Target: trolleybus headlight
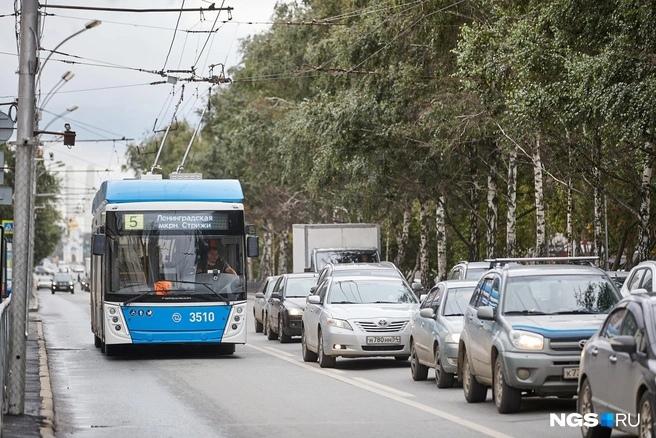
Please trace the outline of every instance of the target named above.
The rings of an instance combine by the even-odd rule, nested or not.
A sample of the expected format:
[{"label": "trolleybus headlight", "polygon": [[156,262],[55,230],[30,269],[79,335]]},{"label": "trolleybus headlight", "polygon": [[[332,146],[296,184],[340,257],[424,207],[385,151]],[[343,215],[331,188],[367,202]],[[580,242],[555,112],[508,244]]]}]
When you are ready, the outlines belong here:
[{"label": "trolleybus headlight", "polygon": [[233,330],[235,330],[239,327],[238,326],[237,324],[232,324],[232,326],[231,326]]},{"label": "trolleybus headlight", "polygon": [[113,316],[115,317],[112,317],[112,322],[114,323],[118,323],[119,321],[118,317],[117,316]]},{"label": "trolleybus headlight", "polygon": [[241,313],[243,312],[243,308],[241,307],[237,307],[236,310],[237,313]]},{"label": "trolleybus headlight", "polygon": [[119,331],[121,330],[121,326],[119,325],[115,325],[115,330]]},{"label": "trolleybus headlight", "polygon": [[239,322],[240,320],[240,316],[236,315],[234,318],[234,321]]},{"label": "trolleybus headlight", "polygon": [[110,309],[109,307],[109,312],[112,316],[113,315],[116,313],[116,309],[112,307]]}]

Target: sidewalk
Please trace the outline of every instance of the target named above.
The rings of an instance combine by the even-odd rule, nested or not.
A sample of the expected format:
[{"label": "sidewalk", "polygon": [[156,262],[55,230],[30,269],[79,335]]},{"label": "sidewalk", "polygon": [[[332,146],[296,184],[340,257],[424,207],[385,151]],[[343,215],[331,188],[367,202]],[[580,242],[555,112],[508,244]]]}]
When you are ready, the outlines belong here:
[{"label": "sidewalk", "polygon": [[[52,405],[52,396],[50,392],[49,377],[47,369],[47,361],[40,318],[37,312],[38,302],[35,306],[30,305],[26,362],[26,379],[25,414],[18,416],[4,415],[2,426],[2,438],[25,437],[53,437],[52,420],[53,416]],[[45,384],[42,389],[42,380]]]}]

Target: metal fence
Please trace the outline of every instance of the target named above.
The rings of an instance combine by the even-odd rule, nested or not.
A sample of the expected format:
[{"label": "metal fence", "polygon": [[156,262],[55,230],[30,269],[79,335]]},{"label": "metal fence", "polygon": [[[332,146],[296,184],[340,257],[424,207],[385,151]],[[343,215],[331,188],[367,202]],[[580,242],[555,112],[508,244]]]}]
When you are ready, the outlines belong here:
[{"label": "metal fence", "polygon": [[0,392],[0,430],[2,430],[2,418],[8,409],[5,405],[6,397],[5,384],[7,372],[7,368],[9,334],[10,327],[9,320],[9,306],[12,298],[10,297],[3,300],[0,304]]}]

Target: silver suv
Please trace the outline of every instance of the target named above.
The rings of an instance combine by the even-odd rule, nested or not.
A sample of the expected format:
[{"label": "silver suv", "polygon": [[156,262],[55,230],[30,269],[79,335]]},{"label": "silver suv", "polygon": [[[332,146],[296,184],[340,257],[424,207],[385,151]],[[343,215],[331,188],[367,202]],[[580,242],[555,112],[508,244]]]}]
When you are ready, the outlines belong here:
[{"label": "silver suv", "polygon": [[489,261],[479,262],[474,262],[462,261],[452,267],[447,276],[447,280],[468,280],[477,281],[489,270],[491,265]]},{"label": "silver suv", "polygon": [[[558,264],[544,265],[528,265],[515,264],[498,267],[485,274],[476,287],[465,313],[464,328],[460,338],[458,360],[458,373],[462,380],[465,398],[470,404],[486,400],[488,386],[492,386],[495,403],[500,414],[519,411],[522,395],[570,397],[576,395],[581,351],[585,343],[597,330],[610,310],[620,298],[619,292],[604,271],[592,266]],[[525,260],[544,262],[549,258]],[[512,259],[516,262],[523,259]]]}]

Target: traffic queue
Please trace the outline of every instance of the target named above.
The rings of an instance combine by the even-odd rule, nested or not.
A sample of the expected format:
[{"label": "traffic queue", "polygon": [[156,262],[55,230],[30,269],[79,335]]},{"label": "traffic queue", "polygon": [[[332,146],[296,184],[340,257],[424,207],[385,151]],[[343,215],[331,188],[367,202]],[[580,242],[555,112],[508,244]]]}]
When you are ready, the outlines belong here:
[{"label": "traffic queue", "polygon": [[621,278],[626,279],[620,290],[615,278],[595,266],[596,257],[546,257],[493,259],[482,262],[460,263],[453,267],[445,281],[439,282],[425,294],[421,294],[416,284],[410,285],[396,266],[390,262],[367,263],[328,263],[318,272],[292,273],[267,278],[256,295],[253,309],[256,332],[264,333],[269,339],[290,342],[293,337],[300,336],[302,359],[306,362],[318,362],[321,368],[334,368],[338,360],[361,357],[391,357],[398,361],[409,361],[412,381],[425,381],[434,369],[436,386],[442,390],[461,386],[467,403],[485,403],[490,387],[495,407],[501,415],[519,412],[524,397],[577,398],[578,415],[582,418],[609,412],[628,421],[581,423],[583,437],[608,437],[614,428],[641,436],[652,436],[656,398],[656,301],[652,280],[656,274],[656,261],[643,262]]}]

